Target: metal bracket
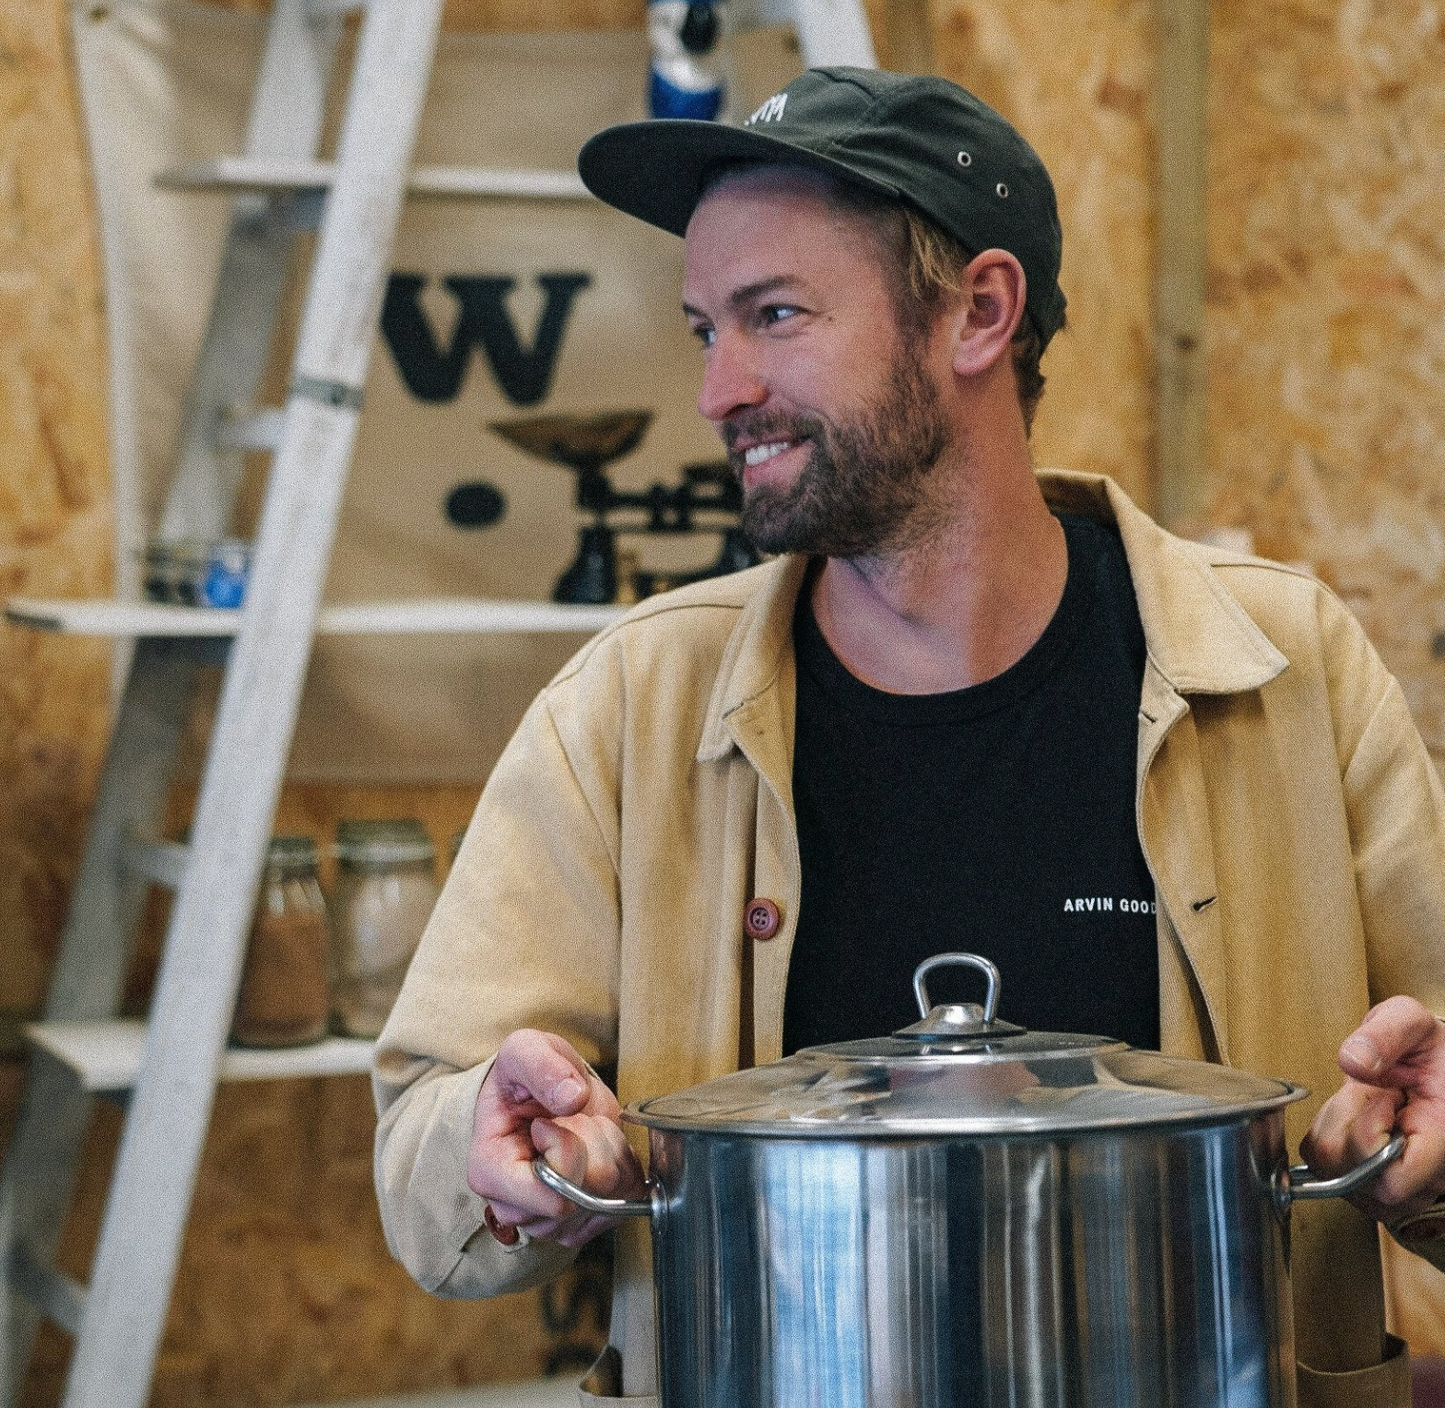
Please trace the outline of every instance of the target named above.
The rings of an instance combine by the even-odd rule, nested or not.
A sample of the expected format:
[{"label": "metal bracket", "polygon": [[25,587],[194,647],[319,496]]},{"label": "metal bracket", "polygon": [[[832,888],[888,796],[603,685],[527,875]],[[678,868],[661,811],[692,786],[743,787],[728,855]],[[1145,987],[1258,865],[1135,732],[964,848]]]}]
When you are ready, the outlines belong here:
[{"label": "metal bracket", "polygon": [[362,405],[363,393],[361,388],[303,374],[296,374],[291,379],[288,390],[289,395],[302,396],[329,407],[359,411]]}]

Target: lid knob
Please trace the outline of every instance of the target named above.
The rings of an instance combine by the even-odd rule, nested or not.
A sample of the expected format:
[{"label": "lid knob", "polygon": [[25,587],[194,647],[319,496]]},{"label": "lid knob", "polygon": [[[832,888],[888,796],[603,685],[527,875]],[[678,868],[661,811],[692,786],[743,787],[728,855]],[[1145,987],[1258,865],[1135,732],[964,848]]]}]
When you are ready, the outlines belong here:
[{"label": "lid knob", "polygon": [[[922,962],[915,971],[913,982],[922,1020],[897,1032],[896,1036],[910,1036],[922,1040],[954,1039],[965,1037],[997,1037],[1021,1033],[1024,1029],[996,1018],[1002,978],[996,966],[986,958],[971,953],[955,952],[935,955]],[[937,968],[950,965],[971,967],[984,974],[987,984],[984,1003],[981,1008],[975,1004],[944,1004],[936,1007],[931,1003],[926,984],[926,977]]]}]

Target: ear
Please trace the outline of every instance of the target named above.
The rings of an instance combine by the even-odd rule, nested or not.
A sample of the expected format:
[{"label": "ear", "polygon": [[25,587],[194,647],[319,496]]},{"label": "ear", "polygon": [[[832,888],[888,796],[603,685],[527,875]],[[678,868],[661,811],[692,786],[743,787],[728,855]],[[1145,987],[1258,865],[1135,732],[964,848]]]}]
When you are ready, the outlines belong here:
[{"label": "ear", "polygon": [[953,328],[952,368],[958,376],[975,376],[991,367],[1006,355],[1025,309],[1026,277],[1017,257],[1003,250],[989,249],[976,256],[965,269]]}]

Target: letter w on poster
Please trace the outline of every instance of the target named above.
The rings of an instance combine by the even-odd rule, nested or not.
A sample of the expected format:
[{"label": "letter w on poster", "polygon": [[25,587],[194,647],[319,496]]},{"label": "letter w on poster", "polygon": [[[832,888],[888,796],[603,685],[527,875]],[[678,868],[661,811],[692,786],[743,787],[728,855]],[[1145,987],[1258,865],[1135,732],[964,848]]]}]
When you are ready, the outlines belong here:
[{"label": "letter w on poster", "polygon": [[[676,479],[681,463],[719,457],[718,443],[694,411],[699,360],[679,310],[681,242],[592,201],[427,199],[410,201],[401,220],[327,592],[332,603],[437,595],[544,599],[577,546],[572,475],[525,457],[485,429],[487,422],[511,416],[646,407],[656,418],[640,450],[616,469],[623,487]],[[264,26],[257,17],[177,0],[122,0],[90,11],[84,49],[98,196],[124,289],[109,291],[135,391],[115,413],[136,438],[137,455],[117,458],[117,554],[133,559],[158,521],[173,460],[183,398],[207,316],[230,200],[154,189],[154,173],[183,162],[239,153]],[[323,639],[310,670],[291,773],[334,781],[413,782],[483,780],[530,697],[580,644],[579,638],[446,638]],[[415,159],[422,165],[575,169],[576,148],[599,127],[644,116],[648,47],[643,32],[442,37]],[[737,46],[742,113],[794,76],[799,59],[785,30],[744,35]],[[457,529],[445,518],[444,500],[457,483],[486,479],[507,496],[505,518],[488,529]],[[285,381],[290,342],[282,339],[269,380],[274,404]],[[266,460],[254,455],[247,467],[253,511]]]}]

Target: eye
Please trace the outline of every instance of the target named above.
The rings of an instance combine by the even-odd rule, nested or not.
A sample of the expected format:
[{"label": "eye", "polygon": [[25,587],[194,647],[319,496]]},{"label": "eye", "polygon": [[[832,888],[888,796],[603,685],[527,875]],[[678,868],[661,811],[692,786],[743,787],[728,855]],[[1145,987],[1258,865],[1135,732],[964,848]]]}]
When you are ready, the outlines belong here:
[{"label": "eye", "polygon": [[794,305],[778,304],[762,305],[759,311],[759,321],[765,325],[774,325],[785,321],[800,314],[803,310]]},{"label": "eye", "polygon": [[715,330],[711,325],[704,323],[692,323],[689,328],[692,334],[704,348],[711,346],[715,340],[716,336]]}]

